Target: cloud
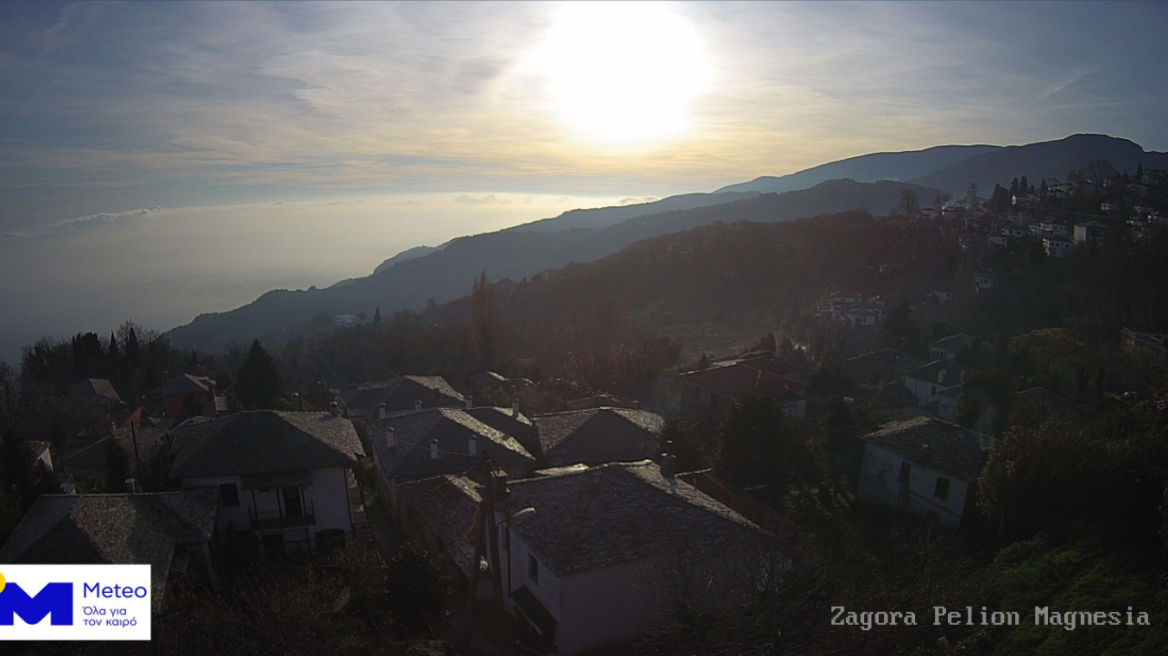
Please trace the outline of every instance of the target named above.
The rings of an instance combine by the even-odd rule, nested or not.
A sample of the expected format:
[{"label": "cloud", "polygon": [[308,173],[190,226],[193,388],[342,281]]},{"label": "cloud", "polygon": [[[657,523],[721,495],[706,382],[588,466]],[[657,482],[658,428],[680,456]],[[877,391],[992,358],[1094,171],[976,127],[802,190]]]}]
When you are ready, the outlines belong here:
[{"label": "cloud", "polygon": [[511,201],[503,200],[494,194],[490,194],[475,196],[463,194],[455,197],[454,202],[461,204],[473,205],[492,204],[505,204]]},{"label": "cloud", "polygon": [[660,197],[654,196],[642,196],[640,197],[628,197],[622,198],[619,202],[620,205],[630,205],[648,203],[654,202],[660,200]]},{"label": "cloud", "polygon": [[161,207],[156,206],[147,208],[138,209],[114,213],[104,212],[62,220],[49,225],[47,229],[77,227],[95,223],[114,224],[127,219],[153,216],[163,211]]}]

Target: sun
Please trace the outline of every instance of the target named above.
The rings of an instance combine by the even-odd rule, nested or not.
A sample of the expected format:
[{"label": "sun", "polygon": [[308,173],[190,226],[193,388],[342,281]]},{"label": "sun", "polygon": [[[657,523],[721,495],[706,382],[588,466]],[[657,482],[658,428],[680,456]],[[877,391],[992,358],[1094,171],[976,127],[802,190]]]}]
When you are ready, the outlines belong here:
[{"label": "sun", "polygon": [[570,127],[592,140],[626,143],[675,137],[690,127],[690,106],[706,89],[711,67],[696,29],[662,3],[588,2],[563,6],[541,45],[534,52],[536,66],[547,79],[553,108]]}]

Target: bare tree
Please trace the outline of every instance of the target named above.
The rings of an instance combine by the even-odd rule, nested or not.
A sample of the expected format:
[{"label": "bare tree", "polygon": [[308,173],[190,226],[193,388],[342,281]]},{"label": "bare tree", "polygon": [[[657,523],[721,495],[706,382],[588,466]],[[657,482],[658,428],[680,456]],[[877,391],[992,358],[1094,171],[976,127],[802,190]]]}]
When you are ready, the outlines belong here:
[{"label": "bare tree", "polygon": [[1101,158],[1089,161],[1083,176],[1093,187],[1096,190],[1101,190],[1107,182],[1111,180],[1116,174],[1115,169],[1109,160]]},{"label": "bare tree", "polygon": [[473,281],[471,297],[472,315],[472,329],[478,351],[480,367],[484,370],[490,370],[495,367],[499,340],[499,323],[498,312],[494,290],[488,279],[486,270],[483,270],[480,276]]},{"label": "bare tree", "polygon": [[980,204],[980,199],[978,193],[978,188],[976,183],[971,183],[966,192],[965,199],[965,204],[968,209],[972,210],[977,208]]},{"label": "bare tree", "polygon": [[907,218],[914,219],[919,215],[920,205],[918,195],[916,192],[909,189],[903,189],[901,193],[900,208],[902,212]]}]

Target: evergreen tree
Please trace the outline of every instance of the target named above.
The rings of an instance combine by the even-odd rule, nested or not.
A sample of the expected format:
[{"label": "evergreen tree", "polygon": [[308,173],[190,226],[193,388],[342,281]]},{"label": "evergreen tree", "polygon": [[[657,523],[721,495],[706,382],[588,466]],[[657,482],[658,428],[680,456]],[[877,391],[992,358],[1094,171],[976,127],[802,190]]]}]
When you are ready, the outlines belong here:
[{"label": "evergreen tree", "polygon": [[107,376],[116,386],[121,380],[122,359],[115,334],[111,331],[110,341],[107,358]]},{"label": "evergreen tree", "polygon": [[1144,171],[1143,168],[1142,163],[1138,163],[1135,175],[1136,182],[1142,181]]},{"label": "evergreen tree", "polygon": [[1011,186],[1009,190],[1011,197],[1017,196],[1019,193],[1019,182],[1018,178],[1013,178]]},{"label": "evergreen tree", "polygon": [[780,500],[792,483],[814,479],[818,469],[815,456],[807,440],[786,417],[777,401],[767,396],[757,396],[733,402],[719,430],[721,449],[716,470],[719,476],[742,487],[766,486],[762,495],[772,501]]},{"label": "evergreen tree", "polygon": [[1047,182],[1045,178],[1041,181],[1039,195],[1044,198],[1049,195],[1049,187]]},{"label": "evergreen tree", "polygon": [[252,344],[240,367],[236,380],[236,390],[239,398],[246,406],[254,408],[268,408],[280,394],[280,375],[275,363],[257,338]]},{"label": "evergreen tree", "polygon": [[920,346],[920,334],[912,315],[912,308],[906,300],[892,307],[885,320],[884,327],[885,341],[891,346],[913,353],[919,352]]},{"label": "evergreen tree", "polygon": [[373,327],[380,329],[382,325],[382,320],[380,308],[376,306],[373,321]]},{"label": "evergreen tree", "polygon": [[470,299],[472,311],[472,328],[479,356],[479,366],[481,370],[487,371],[495,369],[499,338],[499,321],[494,289],[487,277],[487,273],[484,269],[480,276],[473,281]]},{"label": "evergreen tree", "polygon": [[0,441],[0,492],[18,506],[22,515],[42,493],[60,493],[60,488],[50,471],[39,461],[28,443],[19,437],[13,429],[8,428]]},{"label": "evergreen tree", "polygon": [[134,329],[132,326],[128,333],[125,344],[125,359],[130,369],[135,369],[141,365],[141,349]]},{"label": "evergreen tree", "polygon": [[1026,176],[1021,176],[1019,186],[1019,191],[1022,196],[1029,194],[1030,187]]},{"label": "evergreen tree", "polygon": [[105,483],[105,492],[110,493],[119,493],[127,491],[125,485],[126,479],[130,478],[130,457],[126,450],[111,436],[105,440],[105,468],[106,472]]}]

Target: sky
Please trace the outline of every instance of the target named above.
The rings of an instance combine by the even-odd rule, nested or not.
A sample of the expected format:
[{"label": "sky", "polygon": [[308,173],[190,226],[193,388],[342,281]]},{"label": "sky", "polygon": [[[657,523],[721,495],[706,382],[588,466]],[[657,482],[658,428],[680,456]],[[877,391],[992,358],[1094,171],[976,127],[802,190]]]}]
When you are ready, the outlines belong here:
[{"label": "sky", "polygon": [[720,187],[762,175],[779,175],[853,155],[953,143],[1023,144],[1092,131],[1130,138],[1150,150],[1168,150],[1168,57],[1164,57],[1168,4],[1128,3],[509,3],[4,3],[0,9],[0,359],[40,335],[109,329],[126,317],[162,329],[245,303],[269,289],[321,286],[366,273],[400,250],[555,215],[569,209]]}]

